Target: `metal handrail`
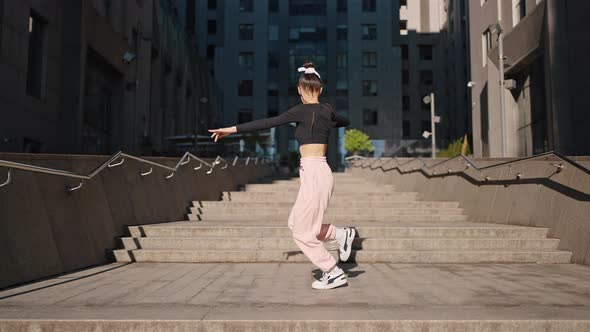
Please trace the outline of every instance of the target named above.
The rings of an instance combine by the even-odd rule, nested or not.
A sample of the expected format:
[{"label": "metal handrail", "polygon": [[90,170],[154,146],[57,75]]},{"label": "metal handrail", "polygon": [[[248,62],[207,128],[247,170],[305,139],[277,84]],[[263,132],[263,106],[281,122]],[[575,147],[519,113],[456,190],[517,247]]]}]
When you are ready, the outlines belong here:
[{"label": "metal handrail", "polygon": [[[180,159],[174,167],[161,164],[143,158],[130,155],[120,151],[112,156],[106,161],[93,170],[90,174],[86,175],[73,172],[27,164],[4,160],[0,160],[0,167],[8,168],[7,180],[0,185],[0,188],[10,184],[12,180],[11,172],[15,169],[26,171],[54,175],[70,178],[80,179],[80,183],[74,187],[67,187],[66,190],[70,193],[83,187],[83,181],[92,179],[106,168],[112,168],[120,166],[124,163],[126,158],[138,161],[147,164],[151,166],[148,171],[140,172],[140,176],[144,177],[153,173],[153,167],[157,167],[172,172],[164,178],[168,179],[172,178],[177,170],[182,166],[188,164],[192,160],[199,161],[200,165],[193,170],[199,170],[204,164],[210,168],[205,174],[211,174],[216,165],[222,161],[226,164],[220,169],[226,169],[228,165],[227,161],[219,155],[215,158],[214,162],[209,163],[187,151]],[[236,163],[239,158],[237,155],[232,166],[236,166]],[[244,165],[248,165],[249,156]]]},{"label": "metal handrail", "polygon": [[[508,165],[510,174],[514,175],[515,179],[520,180],[524,178],[524,171],[512,173],[512,165],[540,158],[555,157],[563,162],[567,163],[587,174],[590,175],[590,169],[563,155],[555,151],[551,151],[532,156],[506,161],[491,165],[479,167],[465,155],[461,155],[438,162],[432,165],[428,165],[421,157],[415,158],[403,163],[395,156],[383,165],[379,166],[385,171],[395,169],[399,170],[401,174],[421,171],[430,176],[434,176],[438,175],[436,169],[442,165],[449,163],[456,160],[463,160],[465,163],[465,168],[453,171],[449,168],[445,173],[452,174],[464,173],[471,176],[465,172],[470,168],[478,173],[482,180],[488,181],[492,179],[483,173],[484,171]],[[357,165],[359,160],[355,158],[354,162],[349,162],[351,167],[370,167],[377,161],[382,160],[380,158],[373,160],[370,165],[365,165],[367,160],[362,160],[362,165]],[[558,164],[552,163],[551,165],[556,167],[555,173],[551,174],[559,173],[566,168],[562,163]],[[410,169],[403,167],[417,161],[423,164],[420,168],[413,167]],[[382,167],[392,161],[395,161],[397,165],[388,169]]]}]

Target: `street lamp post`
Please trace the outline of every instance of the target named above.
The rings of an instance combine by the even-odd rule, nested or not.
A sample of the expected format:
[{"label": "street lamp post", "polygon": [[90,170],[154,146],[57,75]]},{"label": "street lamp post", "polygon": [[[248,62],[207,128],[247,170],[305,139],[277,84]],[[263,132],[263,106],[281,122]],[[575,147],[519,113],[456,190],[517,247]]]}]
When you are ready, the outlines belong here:
[{"label": "street lamp post", "polygon": [[427,138],[430,136],[432,136],[431,140],[432,148],[431,156],[433,159],[436,158],[436,133],[435,124],[440,122],[440,118],[435,115],[435,96],[433,92],[423,98],[423,102],[426,104],[430,104],[431,112],[431,132],[425,131],[424,130],[423,137]]}]

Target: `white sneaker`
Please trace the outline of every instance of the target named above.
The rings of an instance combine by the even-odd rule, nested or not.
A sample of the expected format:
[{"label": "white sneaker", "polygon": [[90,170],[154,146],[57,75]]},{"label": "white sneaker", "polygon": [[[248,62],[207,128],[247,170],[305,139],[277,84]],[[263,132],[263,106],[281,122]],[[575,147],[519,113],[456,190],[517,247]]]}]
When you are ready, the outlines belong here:
[{"label": "white sneaker", "polygon": [[349,258],[352,250],[352,246],[354,239],[356,235],[356,231],[355,229],[350,227],[346,227],[345,229],[344,227],[345,234],[343,237],[338,243],[340,247],[339,250],[339,257],[342,262],[346,262]]},{"label": "white sneaker", "polygon": [[342,286],[347,284],[346,273],[345,275],[344,271],[337,266],[336,266],[329,272],[323,272],[321,280],[317,280],[312,283],[312,288],[321,290],[330,289]]}]

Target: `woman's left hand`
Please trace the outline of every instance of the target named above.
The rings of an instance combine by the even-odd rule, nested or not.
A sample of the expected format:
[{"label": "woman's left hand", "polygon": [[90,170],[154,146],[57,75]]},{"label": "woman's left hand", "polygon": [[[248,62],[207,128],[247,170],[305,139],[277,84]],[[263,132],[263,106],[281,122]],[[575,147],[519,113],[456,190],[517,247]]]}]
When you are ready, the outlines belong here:
[{"label": "woman's left hand", "polygon": [[215,139],[214,140],[216,143],[218,138],[219,139],[229,135],[236,132],[236,128],[234,125],[233,127],[229,127],[214,129],[209,129],[208,131],[214,133],[210,136]]}]

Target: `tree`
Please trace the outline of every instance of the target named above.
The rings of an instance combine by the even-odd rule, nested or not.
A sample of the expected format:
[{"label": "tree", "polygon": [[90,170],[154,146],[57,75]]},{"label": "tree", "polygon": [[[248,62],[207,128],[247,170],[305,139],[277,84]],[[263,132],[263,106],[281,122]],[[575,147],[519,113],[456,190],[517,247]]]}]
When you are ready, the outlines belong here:
[{"label": "tree", "polygon": [[348,152],[352,152],[355,156],[359,151],[366,151],[370,152],[375,151],[371,141],[369,140],[369,136],[357,129],[349,129],[351,130],[346,130],[344,138],[344,147]]}]

